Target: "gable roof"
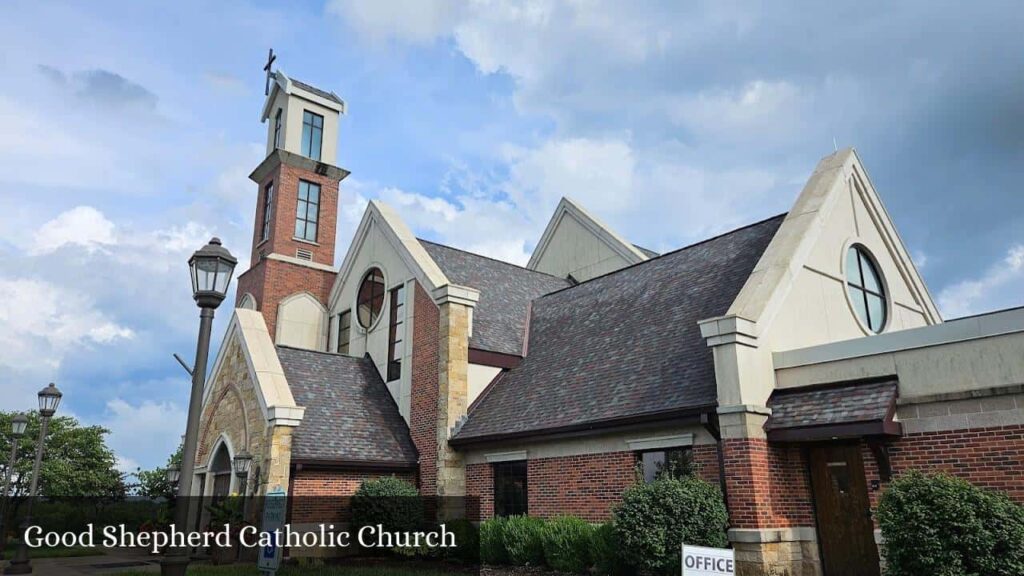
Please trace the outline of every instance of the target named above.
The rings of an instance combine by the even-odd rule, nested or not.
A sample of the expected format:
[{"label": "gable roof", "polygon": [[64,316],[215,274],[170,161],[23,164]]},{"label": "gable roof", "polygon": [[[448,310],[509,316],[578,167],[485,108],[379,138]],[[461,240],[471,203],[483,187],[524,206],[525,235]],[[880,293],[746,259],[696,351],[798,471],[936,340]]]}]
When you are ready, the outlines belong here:
[{"label": "gable roof", "polygon": [[292,461],[316,461],[362,465],[413,466],[419,459],[407,426],[371,359],[278,346],[277,353],[296,401],[306,408],[302,424],[294,431],[292,443]]},{"label": "gable roof", "polygon": [[568,280],[523,268],[513,264],[420,239],[419,241],[430,256],[451,281],[480,291],[480,296],[473,313],[472,335],[469,344],[471,348],[522,356],[529,304],[538,297],[572,285]]},{"label": "gable roof", "polygon": [[645,250],[627,241],[606,224],[588,211],[575,201],[567,197],[563,197],[556,208],[533,252],[526,268],[535,269],[540,263],[541,259],[563,218],[568,217],[573,218],[627,262],[632,264],[644,261],[650,258],[653,252]]},{"label": "gable roof", "polygon": [[697,321],[725,313],[784,219],[784,214],[596,278],[537,299],[532,305],[528,354],[520,365],[506,374],[481,398],[453,439],[454,444],[613,424],[629,419],[664,417],[669,414],[707,411],[718,403],[712,352],[701,335]]}]

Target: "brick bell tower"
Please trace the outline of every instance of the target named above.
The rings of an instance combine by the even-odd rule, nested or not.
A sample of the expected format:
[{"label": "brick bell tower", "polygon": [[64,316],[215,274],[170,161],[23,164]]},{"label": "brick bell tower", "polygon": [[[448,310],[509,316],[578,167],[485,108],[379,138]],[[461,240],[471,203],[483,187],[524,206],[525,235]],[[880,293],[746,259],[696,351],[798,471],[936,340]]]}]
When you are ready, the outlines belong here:
[{"label": "brick bell tower", "polygon": [[350,173],[336,165],[339,116],[345,113],[345,103],[335,94],[289,78],[281,71],[271,72],[268,64],[267,98],[262,110],[261,121],[268,124],[266,157],[249,176],[258,186],[250,268],[238,277],[236,306],[261,311],[274,342],[310,349],[326,349],[328,295],[337,273],[334,267],[334,258],[340,182]]}]

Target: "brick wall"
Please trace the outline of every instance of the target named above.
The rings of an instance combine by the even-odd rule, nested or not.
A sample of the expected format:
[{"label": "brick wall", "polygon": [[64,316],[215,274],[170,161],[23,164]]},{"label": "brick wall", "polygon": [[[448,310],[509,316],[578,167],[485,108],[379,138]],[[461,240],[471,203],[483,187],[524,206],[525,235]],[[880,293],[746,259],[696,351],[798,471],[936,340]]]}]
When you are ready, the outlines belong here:
[{"label": "brick wall", "polygon": [[289,494],[292,500],[289,522],[298,524],[305,523],[333,523],[346,522],[350,520],[349,510],[345,498],[353,495],[363,481],[388,476],[394,476],[413,484],[415,483],[415,474],[390,472],[353,470],[347,471],[296,470],[292,472]]},{"label": "brick wall", "polygon": [[729,501],[731,526],[735,528],[773,528],[803,526],[814,526],[814,521],[809,478],[805,457],[798,446],[786,445],[769,445],[765,439],[727,439],[724,446],[727,492]]},{"label": "brick wall", "polygon": [[419,487],[423,495],[436,495],[437,459],[437,422],[439,359],[439,309],[420,284],[416,281],[414,290],[413,323],[413,338],[410,411],[410,435],[419,453],[420,465]]},{"label": "brick wall", "polygon": [[[602,522],[609,519],[612,507],[620,501],[625,490],[636,482],[636,457],[633,451],[532,459],[528,460],[528,506],[530,516],[549,517],[565,514],[577,516],[592,522]],[[493,473],[491,464],[471,464],[467,466],[467,495],[479,497],[482,520],[494,515]],[[719,485],[719,465],[716,446],[695,446],[693,453],[698,475],[715,485]]]},{"label": "brick wall", "polygon": [[296,264],[274,260],[265,259],[257,262],[238,278],[237,299],[239,302],[245,293],[251,293],[256,300],[258,309],[264,317],[272,340],[276,340],[276,323],[279,303],[285,298],[298,292],[307,291],[326,307],[330,291],[336,278],[336,273],[316,269]]},{"label": "brick wall", "polygon": [[[261,251],[267,254],[274,253],[295,257],[297,248],[313,252],[313,262],[333,266],[334,262],[339,190],[339,181],[329,177],[281,163],[260,183],[255,217],[251,262],[257,262]],[[299,179],[320,185],[320,201],[316,244],[294,240],[295,224]],[[261,239],[266,187],[270,182],[274,182],[274,196],[272,204],[270,233],[266,241]]]}]

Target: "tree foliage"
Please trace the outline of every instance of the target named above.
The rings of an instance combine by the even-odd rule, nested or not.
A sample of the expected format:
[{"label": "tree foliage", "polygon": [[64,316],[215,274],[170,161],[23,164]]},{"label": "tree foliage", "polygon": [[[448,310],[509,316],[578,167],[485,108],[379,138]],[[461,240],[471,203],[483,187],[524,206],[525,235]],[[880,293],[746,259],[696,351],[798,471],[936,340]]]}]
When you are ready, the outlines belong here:
[{"label": "tree foliage", "polygon": [[[74,417],[58,416],[50,420],[40,472],[39,495],[50,497],[91,497],[107,499],[124,498],[127,489],[124,474],[117,470],[115,454],[105,443],[105,437],[110,431],[100,426],[82,426]],[[40,428],[40,418],[36,412],[30,412],[26,433],[20,440],[10,491],[16,505],[28,495]],[[0,412],[0,477],[5,477],[11,448],[10,422],[16,412]]]},{"label": "tree foliage", "polygon": [[170,455],[165,465],[149,470],[138,469],[133,475],[136,479],[136,483],[132,487],[133,495],[155,498],[172,498],[174,494],[174,486],[166,480],[166,470],[172,466],[181,467],[183,446],[179,445],[176,451]]}]

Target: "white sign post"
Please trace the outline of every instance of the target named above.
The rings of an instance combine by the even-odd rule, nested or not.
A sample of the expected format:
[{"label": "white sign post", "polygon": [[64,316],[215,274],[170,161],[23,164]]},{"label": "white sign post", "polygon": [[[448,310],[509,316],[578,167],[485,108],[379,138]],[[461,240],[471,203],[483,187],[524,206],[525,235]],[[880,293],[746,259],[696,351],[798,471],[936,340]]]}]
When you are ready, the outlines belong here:
[{"label": "white sign post", "polygon": [[735,569],[734,550],[685,545],[682,546],[682,576],[735,576]]},{"label": "white sign post", "polygon": [[[287,509],[286,504],[286,492],[279,486],[265,495],[262,522],[262,532],[271,534],[283,527],[285,521]],[[280,565],[282,552],[280,543],[275,540],[272,545],[261,547],[258,560],[258,568],[263,576],[274,576]]]}]

